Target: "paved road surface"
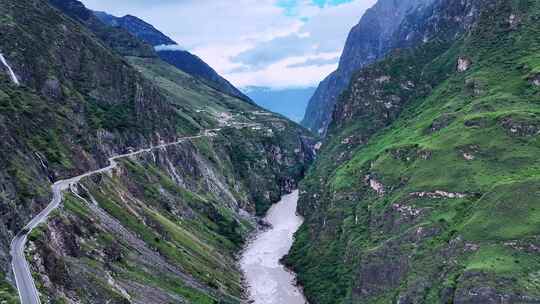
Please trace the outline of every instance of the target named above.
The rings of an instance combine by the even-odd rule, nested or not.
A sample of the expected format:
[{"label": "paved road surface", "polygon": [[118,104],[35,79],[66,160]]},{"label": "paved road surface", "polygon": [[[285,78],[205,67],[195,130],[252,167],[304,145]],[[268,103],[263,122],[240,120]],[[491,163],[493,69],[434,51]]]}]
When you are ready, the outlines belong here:
[{"label": "paved road surface", "polygon": [[117,166],[116,160],[128,157],[179,144],[186,141],[199,138],[214,136],[215,132],[218,132],[222,129],[213,129],[211,130],[206,130],[199,135],[195,136],[180,138],[178,141],[159,145],[129,153],[116,156],[109,158],[110,165],[104,168],[86,173],[79,176],[64,180],[61,180],[53,184],[52,189],[53,197],[48,206],[30,221],[12,241],[10,253],[12,258],[12,266],[16,281],[17,287],[22,304],[41,304],[38,291],[35,285],[24,251],[28,235],[38,226],[46,221],[51,212],[59,207],[63,197],[62,193],[67,190],[73,185],[77,184],[82,179],[92,175],[109,172]]}]

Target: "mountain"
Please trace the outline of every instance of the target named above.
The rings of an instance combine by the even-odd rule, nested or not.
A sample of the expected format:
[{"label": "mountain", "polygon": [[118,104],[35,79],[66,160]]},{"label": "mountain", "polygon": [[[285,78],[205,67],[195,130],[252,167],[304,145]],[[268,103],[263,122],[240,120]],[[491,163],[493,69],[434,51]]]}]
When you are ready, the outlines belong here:
[{"label": "mountain", "polygon": [[394,34],[397,40],[406,38],[408,46],[390,52],[387,56],[357,71],[335,108],[326,139],[316,161],[301,185],[299,211],[305,219],[286,262],[296,272],[307,296],[312,304],[362,303],[540,303],[540,289],[537,278],[540,271],[540,211],[538,207],[540,135],[540,63],[537,56],[540,45],[540,1],[462,0],[440,0],[427,7],[408,13]]},{"label": "mountain", "polygon": [[89,10],[79,1],[50,0],[49,3],[63,12],[68,16],[82,23],[87,28],[93,32],[100,40],[119,53],[124,56],[156,57],[157,56],[152,46],[134,37],[124,30],[108,26],[102,22]]},{"label": "mountain", "polygon": [[406,0],[402,1],[388,0],[381,0],[365,12],[360,21],[350,32],[337,70],[332,73],[323,80],[310,100],[303,120],[302,125],[321,135],[325,134],[330,123],[333,109],[341,94],[347,87],[351,78],[356,70],[381,58],[394,48],[399,47],[401,42],[395,40],[394,32],[396,31],[408,12],[424,7],[433,1],[431,0]]},{"label": "mountain", "polygon": [[185,50],[182,50],[176,42],[162,33],[153,26],[138,18],[130,15],[122,17],[116,17],[103,12],[95,12],[95,16],[104,23],[116,28],[121,28],[127,31],[141,40],[155,47],[158,55],[162,60],[174,66],[187,73],[200,78],[208,85],[223,92],[245,100],[250,101],[248,97],[235,87],[228,81],[222,77],[211,67],[198,57]]},{"label": "mountain", "polygon": [[279,89],[275,89],[264,87],[249,87],[245,89],[246,95],[259,105],[266,109],[283,115],[296,122],[300,122],[305,112],[309,100],[316,88],[301,88]]},{"label": "mountain", "polygon": [[[253,215],[262,214],[285,193],[295,188],[313,158],[313,141],[309,132],[284,118],[266,111],[250,102],[226,94],[161,60],[148,45],[122,28],[107,26],[88,12],[80,2],[69,0],[0,0],[0,139],[0,302],[17,303],[17,292],[10,262],[10,254],[18,254],[16,248],[10,248],[11,239],[29,234],[23,257],[28,259],[30,271],[43,303],[239,303],[243,294],[241,277],[235,257],[250,232],[254,229]],[[59,197],[50,187],[71,184],[63,194],[62,204],[49,215],[47,221],[31,231],[22,227]],[[109,157],[124,155],[110,164]],[[65,180],[79,176],[80,180]]]},{"label": "mountain", "polygon": [[123,17],[116,17],[105,12],[94,12],[94,15],[98,18],[105,24],[115,27],[121,28],[137,37],[141,40],[153,46],[164,45],[176,45],[176,42],[171,39],[162,33],[153,26],[136,17],[131,15],[127,15]]}]

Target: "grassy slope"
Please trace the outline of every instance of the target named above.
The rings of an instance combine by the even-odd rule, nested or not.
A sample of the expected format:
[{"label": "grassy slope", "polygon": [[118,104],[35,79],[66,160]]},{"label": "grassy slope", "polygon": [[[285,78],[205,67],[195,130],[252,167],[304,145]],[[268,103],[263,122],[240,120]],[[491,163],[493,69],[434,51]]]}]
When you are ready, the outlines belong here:
[{"label": "grassy slope", "polygon": [[[262,129],[257,131],[250,128],[237,129],[231,128],[222,131],[223,137],[217,137],[222,147],[227,147],[227,152],[231,158],[231,164],[221,164],[227,167],[221,171],[229,171],[234,175],[240,178],[252,195],[250,199],[254,202],[257,214],[262,215],[267,211],[271,204],[280,198],[275,194],[280,192],[278,188],[287,183],[287,178],[303,176],[311,157],[311,153],[309,146],[314,140],[311,133],[290,120],[264,110],[255,104],[221,93],[179,70],[159,60],[154,59],[130,57],[129,60],[141,73],[164,89],[171,103],[184,112],[195,118],[195,122],[203,128],[215,128],[219,126],[216,121],[223,112],[233,116],[234,121],[248,123],[259,123]],[[269,159],[275,159],[270,163],[266,163],[265,157]],[[275,177],[269,180],[265,177]],[[272,133],[266,132],[270,128]],[[269,196],[263,192],[269,192]]]},{"label": "grassy slope", "polygon": [[[36,256],[51,256],[55,263],[45,263],[46,270],[41,276],[47,274],[54,284],[75,291],[77,297],[90,302],[99,302],[102,296],[116,293],[118,304],[123,302],[118,290],[108,284],[106,273],[110,273],[119,282],[126,284],[141,284],[150,288],[159,288],[155,293],[176,295],[195,303],[217,303],[221,301],[237,303],[242,295],[241,278],[234,259],[252,225],[227,204],[222,192],[209,185],[207,168],[223,182],[242,207],[263,212],[274,197],[279,197],[280,191],[263,185],[272,185],[276,188],[279,183],[268,170],[277,170],[277,167],[268,167],[260,157],[268,140],[279,142],[285,150],[282,141],[292,140],[285,135],[291,130],[274,129],[277,138],[267,138],[266,130],[235,130],[229,127],[214,139],[202,139],[157,153],[122,162],[122,169],[111,178],[106,176],[89,180],[85,184],[102,208],[145,243],[147,247],[157,252],[173,265],[181,269],[208,288],[204,290],[183,284],[183,279],[144,265],[137,257],[137,250],[127,245],[121,236],[102,226],[95,212],[91,212],[86,204],[73,198],[68,199],[64,209],[51,220],[53,224],[33,235],[32,240],[40,249],[31,253]],[[246,179],[254,180],[260,191],[271,191],[271,196],[258,201]],[[62,237],[57,236],[78,223],[85,223],[86,228]],[[58,253],[58,248],[70,246],[81,249],[66,254]],[[136,290],[127,288],[128,293],[135,299],[143,301],[143,295]],[[43,288],[43,293],[52,298],[58,297],[59,293],[50,288]],[[111,253],[110,248],[113,243],[120,244],[121,255]],[[176,174],[182,178],[182,184],[174,180],[169,166],[176,167]],[[269,127],[283,120],[265,116]],[[64,238],[63,245],[59,247],[50,240]],[[232,153],[228,145],[243,146],[242,150],[235,147]],[[260,168],[256,173],[250,172],[251,166]],[[97,280],[99,288],[87,285]],[[53,273],[65,273],[55,278]],[[64,223],[64,227],[58,227],[57,222]]]},{"label": "grassy slope", "polygon": [[[442,79],[426,97],[412,98],[397,120],[371,137],[366,145],[354,148],[341,143],[344,138],[367,129],[373,121],[360,119],[337,130],[305,183],[304,209],[308,216],[308,221],[297,235],[297,241],[289,260],[300,273],[300,279],[314,303],[337,303],[336,298],[360,303],[388,303],[417,289],[418,300],[429,303],[442,303],[445,294],[473,287],[490,286],[504,293],[540,296],[538,255],[524,248],[537,245],[540,232],[540,212],[538,201],[540,168],[537,161],[540,150],[540,89],[528,80],[538,72],[540,62],[537,51],[540,46],[538,21],[540,9],[539,1],[507,1],[498,3],[498,7],[484,16],[478,28],[458,41],[444,53],[420,68],[427,79]],[[409,193],[436,190],[467,193],[467,199],[412,199]],[[377,271],[395,271],[398,275],[396,283],[381,283],[382,291],[370,285],[370,269]],[[395,223],[395,204],[405,205],[421,212],[414,220]],[[447,77],[439,74],[456,65],[458,54],[472,59],[473,65],[466,73],[452,73]],[[366,185],[364,178],[368,173],[386,186],[385,196],[379,196]],[[330,160],[343,151],[353,157],[338,167]],[[401,66],[388,64],[399,58],[388,59],[381,64],[383,73],[390,73]],[[520,17],[518,29],[510,30],[508,22],[511,12]],[[328,188],[327,192],[319,193],[321,177]],[[443,122],[441,130],[430,131],[435,122]],[[451,247],[456,243],[473,248],[460,250]],[[323,199],[309,197],[314,193]]]},{"label": "grassy slope", "polygon": [[[0,211],[5,221],[2,228],[2,251],[7,252],[11,231],[15,231],[49,201],[50,181],[74,175],[103,165],[107,155],[126,151],[128,147],[147,147],[159,140],[170,141],[177,137],[197,133],[201,130],[218,126],[219,112],[233,113],[239,121],[257,121],[274,130],[271,135],[264,130],[226,130],[215,145],[202,140],[197,147],[199,156],[208,158],[215,167],[216,173],[225,180],[225,185],[234,189],[235,198],[248,210],[263,213],[288,185],[289,177],[299,178],[311,152],[301,139],[311,136],[303,129],[287,120],[269,113],[259,113],[260,107],[218,92],[190,76],[156,59],[124,58],[109,48],[87,29],[48,6],[44,0],[18,0],[0,2],[0,34],[6,43],[2,49],[24,84],[16,88],[5,73],[0,73],[0,127],[3,144],[0,148],[0,179],[7,192],[0,192]],[[217,280],[226,286],[225,292],[237,296],[239,292],[239,278],[230,261],[233,252],[238,249],[247,228],[232,219],[234,213],[214,196],[211,208],[199,212],[213,219],[190,224],[190,233],[195,234],[195,239],[223,253],[228,268],[218,270]],[[213,272],[217,262],[215,257],[199,256],[204,250],[196,246],[190,247],[196,257],[191,265],[183,265],[184,259],[177,256],[176,247],[184,241],[183,236],[186,228],[171,222],[170,214],[161,211],[154,215],[146,209],[145,214],[149,215],[174,237],[169,247],[163,246],[172,262],[185,266],[201,282],[216,287],[211,279],[203,278],[197,269]],[[194,193],[210,192],[206,188],[190,189],[191,197],[185,200],[194,203],[201,202]],[[16,298],[15,289],[2,288],[0,300]],[[102,284],[93,289],[91,295],[104,295],[108,287]],[[171,180],[165,179],[157,184],[152,193],[169,184]],[[0,254],[3,271],[9,271],[9,262]],[[37,152],[43,158],[47,168],[42,168]],[[171,292],[187,297],[183,290]],[[162,167],[156,174],[168,174]],[[57,281],[55,288],[66,282]],[[67,216],[75,216],[68,209]],[[154,241],[147,240],[152,246]]]}]

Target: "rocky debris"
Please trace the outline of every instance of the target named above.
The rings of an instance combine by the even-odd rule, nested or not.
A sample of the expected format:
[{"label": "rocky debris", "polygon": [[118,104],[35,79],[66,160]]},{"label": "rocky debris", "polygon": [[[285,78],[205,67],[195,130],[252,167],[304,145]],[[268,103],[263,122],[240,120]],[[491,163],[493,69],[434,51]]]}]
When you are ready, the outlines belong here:
[{"label": "rocky debris", "polygon": [[459,147],[459,152],[465,160],[470,161],[475,160],[476,156],[475,155],[480,152],[480,146],[476,145],[468,145],[460,148]]},{"label": "rocky debris", "polygon": [[420,222],[426,213],[427,209],[423,208],[417,208],[404,202],[399,203],[395,203],[388,206],[382,214],[378,215],[373,215],[370,219],[370,228],[374,233],[382,230],[383,234],[389,234],[398,233]]},{"label": "rocky debris", "polygon": [[441,230],[439,227],[435,226],[419,226],[412,229],[411,228],[406,236],[405,234],[404,240],[407,242],[415,244],[419,244],[428,239],[441,234]]},{"label": "rocky debris", "polygon": [[382,76],[381,76],[375,79],[376,82],[381,83],[386,83],[390,81],[391,79],[391,77],[386,75]]},{"label": "rocky debris", "polygon": [[508,17],[508,19],[507,21],[509,25],[511,30],[516,30],[520,24],[521,22],[521,18],[517,15],[513,13]]},{"label": "rocky debris", "polygon": [[384,185],[380,182],[378,181],[370,175],[366,175],[364,179],[364,180],[370,187],[372,189],[380,196],[383,196],[385,193],[385,189]]},{"label": "rocky debris", "polygon": [[[341,140],[341,144],[349,146],[357,146],[364,145],[365,143],[365,141],[362,136],[358,135],[351,135],[346,137]],[[345,151],[348,152],[352,152],[350,151]]]},{"label": "rocky debris", "polygon": [[220,126],[228,126],[230,125],[230,121],[233,119],[233,115],[231,113],[227,112],[221,112],[216,115],[216,117],[218,121]]},{"label": "rocky debris", "polygon": [[127,291],[112,277],[110,272],[106,272],[107,283],[109,284],[111,288],[118,291],[129,303],[131,299],[131,297]]},{"label": "rocky debris", "polygon": [[531,83],[536,86],[540,86],[540,73],[538,74],[537,74],[531,77],[530,80]]},{"label": "rocky debris", "polygon": [[475,159],[475,156],[469,153],[465,152],[463,154],[463,158],[469,161],[470,161]]},{"label": "rocky debris", "polygon": [[352,136],[348,136],[350,137],[344,138],[341,142],[341,144],[347,145],[351,143],[352,141]]},{"label": "rocky debris", "polygon": [[404,82],[406,83],[401,83],[400,86],[402,89],[407,90],[412,90],[416,87],[414,83],[414,82],[409,80],[409,81]]},{"label": "rocky debris", "polygon": [[416,192],[410,193],[410,196],[421,198],[432,198],[430,199],[447,198],[453,199],[456,198],[464,198],[468,196],[468,195],[464,193],[452,192],[448,192],[440,190],[435,190],[437,191],[429,192]]},{"label": "rocky debris", "polygon": [[421,214],[422,210],[423,209],[417,209],[411,206],[407,205],[397,204],[397,203],[392,205],[392,208],[403,216],[407,217],[412,218],[416,217]]},{"label": "rocky debris", "polygon": [[496,304],[527,303],[540,303],[540,298],[535,296],[524,294],[520,294],[509,291],[504,287],[512,285],[512,280],[503,277],[493,278],[488,274],[477,271],[466,271],[459,279],[454,295],[454,299],[453,303],[458,304],[473,304],[477,303]]},{"label": "rocky debris", "polygon": [[540,253],[540,240],[536,239],[538,240],[525,241],[517,240],[507,241],[503,243],[503,245],[511,248],[518,251],[525,252],[533,254],[537,254]]},{"label": "rocky debris", "polygon": [[134,299],[127,303],[141,304],[145,304],[149,303],[156,304],[168,304],[172,303],[179,304],[189,304],[190,302],[182,297],[178,295],[169,293],[158,286],[154,286],[144,285],[137,282],[125,281],[121,281],[117,283],[127,292],[137,296]]},{"label": "rocky debris", "polygon": [[535,136],[540,134],[540,120],[534,118],[532,119],[528,117],[513,117],[509,116],[504,118],[500,120],[500,123],[510,136],[524,137]]},{"label": "rocky debris", "polygon": [[409,283],[406,290],[399,295],[398,299],[397,304],[413,304],[420,303],[424,302],[425,295],[427,290],[432,286],[432,284],[429,279],[424,277],[421,277],[412,282]]},{"label": "rocky debris", "polygon": [[464,244],[464,251],[467,252],[475,252],[479,250],[480,249],[480,245],[473,243],[468,242]]},{"label": "rocky debris", "polygon": [[60,82],[56,79],[47,79],[45,82],[41,91],[42,94],[52,99],[53,99],[57,100],[62,98],[62,90]]},{"label": "rocky debris", "polygon": [[465,81],[465,88],[470,95],[473,96],[481,96],[485,94],[487,87],[487,86],[484,81],[481,80],[476,78],[467,78]]},{"label": "rocky debris", "polygon": [[459,57],[457,63],[457,67],[456,67],[458,72],[465,72],[470,69],[470,68],[472,64],[472,60],[466,57]]},{"label": "rocky debris", "polygon": [[412,145],[410,146],[406,146],[394,149],[392,149],[389,151],[394,159],[400,160],[406,162],[410,162],[419,159],[423,160],[427,160],[431,159],[432,155],[432,151],[424,149],[417,145]]},{"label": "rocky debris", "polygon": [[428,134],[431,133],[437,132],[449,126],[457,117],[457,115],[453,113],[446,113],[439,116],[441,117],[436,118],[428,128],[428,131],[427,129]]},{"label": "rocky debris", "polygon": [[362,262],[359,267],[353,288],[352,295],[353,302],[360,302],[368,297],[376,296],[399,286],[401,281],[406,275],[409,269],[409,262],[405,253],[401,253],[401,245],[396,242],[390,241],[383,244],[379,247],[365,256],[361,258]]},{"label": "rocky debris", "polygon": [[472,118],[467,120],[464,122],[465,126],[473,128],[472,127],[484,128],[487,127],[491,124],[492,124],[492,120],[490,118],[482,117],[475,117],[477,118]]}]

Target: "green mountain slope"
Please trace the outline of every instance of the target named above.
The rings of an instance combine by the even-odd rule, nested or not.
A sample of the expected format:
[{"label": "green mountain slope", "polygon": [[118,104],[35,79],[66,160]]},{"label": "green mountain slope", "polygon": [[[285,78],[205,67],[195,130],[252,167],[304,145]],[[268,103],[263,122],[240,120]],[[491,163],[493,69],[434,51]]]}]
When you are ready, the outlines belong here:
[{"label": "green mountain slope", "polygon": [[[183,143],[125,160],[111,175],[104,174],[83,180],[76,193],[66,194],[66,204],[52,215],[49,222],[31,235],[27,253],[43,302],[124,303],[129,300],[136,303],[237,303],[241,296],[240,275],[233,258],[253,224],[249,214],[263,213],[287,191],[295,187],[312,158],[311,138],[309,133],[292,122],[264,111],[255,105],[220,92],[144,52],[144,44],[123,30],[97,26],[93,18],[90,24],[80,21],[76,15],[66,16],[43,0],[0,1],[0,49],[20,80],[21,86],[14,85],[4,67],[0,70],[0,212],[0,263],[2,276],[13,285],[9,259],[9,244],[14,235],[36,214],[49,203],[52,182],[106,166],[110,156],[169,142],[210,129],[221,128],[216,136]],[[3,281],[0,286],[0,301],[16,301],[16,291]],[[110,37],[124,37],[112,42]]]},{"label": "green mountain slope", "polygon": [[539,208],[540,173],[537,158],[540,148],[540,88],[539,83],[540,1],[489,1],[439,1],[430,10],[413,14],[403,26],[415,26],[421,33],[439,33],[413,49],[396,51],[384,60],[361,70],[354,76],[348,91],[337,106],[328,141],[315,165],[302,185],[300,208],[307,221],[299,232],[288,262],[297,272],[311,303],[502,303],[535,303],[540,301],[539,268]]}]

